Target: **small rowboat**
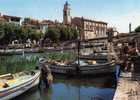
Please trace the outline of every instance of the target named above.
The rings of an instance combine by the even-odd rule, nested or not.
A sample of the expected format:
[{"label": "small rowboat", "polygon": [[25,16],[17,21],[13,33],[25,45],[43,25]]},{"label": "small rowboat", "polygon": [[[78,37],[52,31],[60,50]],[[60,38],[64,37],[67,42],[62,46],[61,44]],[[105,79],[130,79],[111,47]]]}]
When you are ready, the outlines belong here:
[{"label": "small rowboat", "polygon": [[32,71],[28,71],[20,72],[15,74],[11,74],[1,75],[0,78],[0,100],[8,100],[13,98],[21,94],[34,87],[38,85],[39,84],[39,80],[40,72],[39,70],[34,70]]}]

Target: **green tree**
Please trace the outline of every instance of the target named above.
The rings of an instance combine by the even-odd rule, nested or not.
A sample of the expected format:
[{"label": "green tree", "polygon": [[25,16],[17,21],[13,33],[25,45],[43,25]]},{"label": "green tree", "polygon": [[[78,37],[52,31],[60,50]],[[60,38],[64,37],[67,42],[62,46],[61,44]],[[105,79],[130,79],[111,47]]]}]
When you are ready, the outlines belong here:
[{"label": "green tree", "polygon": [[5,34],[4,29],[4,27],[2,23],[0,23],[0,39],[3,39]]},{"label": "green tree", "polygon": [[140,32],[140,26],[138,26],[135,30],[135,32]]},{"label": "green tree", "polygon": [[52,40],[53,41],[57,42],[60,41],[64,41],[73,40],[77,39],[78,35],[78,32],[75,28],[61,25],[62,26],[52,28],[48,28],[48,30],[46,32],[44,39],[48,38]]},{"label": "green tree", "polygon": [[60,38],[60,34],[59,29],[55,28],[49,28],[46,33],[46,37],[50,38],[53,42],[58,42]]},{"label": "green tree", "polygon": [[72,36],[72,40],[74,40],[78,38],[78,34],[79,35],[77,30],[73,28],[72,27],[71,32],[73,35]]},{"label": "green tree", "polygon": [[0,44],[8,44],[12,41],[14,40],[18,40],[22,42],[22,43],[26,42],[27,39],[36,40],[40,40],[41,36],[42,38],[43,33],[41,32],[37,32],[37,30],[35,29],[33,29],[29,27],[24,27],[16,25],[12,23],[8,23],[2,22],[0,24]]},{"label": "green tree", "polygon": [[77,39],[78,35],[78,32],[75,28],[71,27],[66,27],[62,26],[60,29],[60,39],[61,41],[72,40]]},{"label": "green tree", "polygon": [[69,40],[68,39],[69,36],[67,28],[63,27],[61,27],[60,30],[60,40],[63,41]]}]

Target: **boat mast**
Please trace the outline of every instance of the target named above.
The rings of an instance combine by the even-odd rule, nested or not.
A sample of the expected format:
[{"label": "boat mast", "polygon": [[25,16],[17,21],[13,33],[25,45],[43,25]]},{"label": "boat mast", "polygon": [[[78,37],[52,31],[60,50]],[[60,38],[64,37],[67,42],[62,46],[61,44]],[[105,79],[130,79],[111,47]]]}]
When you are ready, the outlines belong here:
[{"label": "boat mast", "polygon": [[80,56],[79,58],[80,54],[80,37],[78,35],[78,50],[77,48],[78,52],[78,67],[80,67]]}]

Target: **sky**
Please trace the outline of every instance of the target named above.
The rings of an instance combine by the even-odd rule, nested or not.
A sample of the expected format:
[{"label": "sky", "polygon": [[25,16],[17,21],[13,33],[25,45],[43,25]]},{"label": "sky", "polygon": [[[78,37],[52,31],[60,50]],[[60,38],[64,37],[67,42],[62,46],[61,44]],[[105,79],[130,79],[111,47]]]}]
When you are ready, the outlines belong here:
[{"label": "sky", "polygon": [[[82,17],[100,21],[104,21],[107,22],[109,27],[116,27],[119,32],[127,32],[129,31],[128,27],[130,22],[132,25],[132,30],[134,30],[139,24],[140,26],[140,0],[67,0],[69,2],[71,9],[71,16],[74,17]],[[0,12],[3,14],[14,15],[12,16],[28,17],[35,18],[41,20],[46,19],[53,20],[57,20],[61,22],[62,22],[63,18],[63,6],[66,1],[66,0],[0,0]]]}]

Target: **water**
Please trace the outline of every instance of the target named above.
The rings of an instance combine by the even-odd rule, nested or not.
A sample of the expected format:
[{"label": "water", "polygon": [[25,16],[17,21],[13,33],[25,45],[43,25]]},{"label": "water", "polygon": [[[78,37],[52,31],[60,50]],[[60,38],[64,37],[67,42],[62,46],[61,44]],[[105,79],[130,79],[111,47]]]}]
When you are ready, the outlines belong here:
[{"label": "water", "polygon": [[52,88],[46,89],[47,88],[37,89],[31,90],[22,95],[17,97],[14,99],[12,100],[112,100],[115,90],[112,86],[113,86],[112,80],[114,80],[110,78],[112,77],[103,77],[91,79],[92,78],[84,79],[70,79],[58,77],[56,77],[52,86],[50,87]]},{"label": "water", "polygon": [[[67,78],[64,76],[55,76],[54,81],[51,87],[52,88],[47,89],[43,87],[41,89],[35,88],[13,99],[14,100],[112,100],[115,90],[115,81],[113,75],[109,75],[111,76],[104,76],[96,78],[97,77],[77,79],[75,78]],[[44,56],[44,54],[24,54],[24,56],[19,55],[7,56],[0,56],[0,74],[11,73],[9,72],[13,73],[18,72],[24,70],[29,70],[34,69],[36,65],[39,58],[40,57]]]}]

